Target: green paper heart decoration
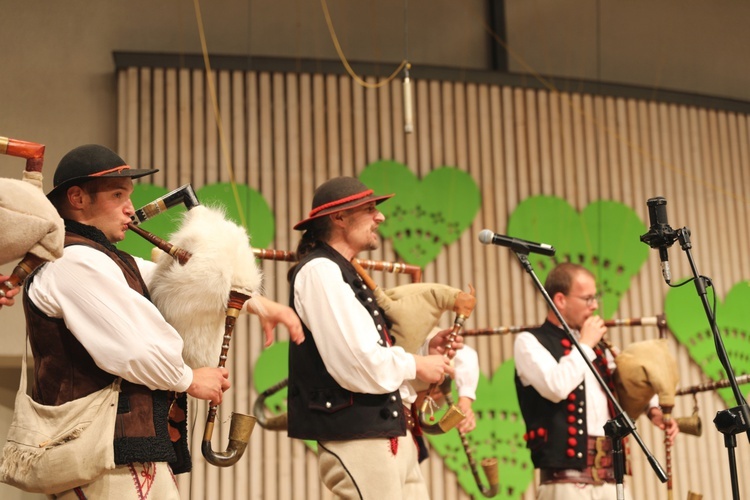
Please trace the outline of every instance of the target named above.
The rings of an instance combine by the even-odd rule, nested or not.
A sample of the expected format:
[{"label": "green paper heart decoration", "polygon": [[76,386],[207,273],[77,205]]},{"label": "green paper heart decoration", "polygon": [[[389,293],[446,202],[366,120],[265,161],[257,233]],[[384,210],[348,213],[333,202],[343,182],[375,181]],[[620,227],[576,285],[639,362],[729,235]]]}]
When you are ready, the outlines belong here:
[{"label": "green paper heart decoration", "polygon": [[[262,352],[253,369],[252,379],[255,390],[260,394],[288,377],[288,363],[289,341],[276,342]],[[264,402],[267,414],[271,416],[276,416],[287,412],[287,400],[288,388],[284,387],[274,394],[267,397]],[[304,440],[307,446],[317,453],[317,442],[313,440]]]},{"label": "green paper heart decoration", "polygon": [[453,243],[472,223],[481,205],[481,195],[475,181],[468,173],[453,167],[443,167],[433,170],[420,181],[404,164],[388,160],[381,160],[367,166],[359,176],[360,180],[377,194],[396,193],[394,197],[380,204],[379,208],[387,220],[379,228],[383,237],[391,239],[394,249],[405,262],[422,267],[432,262],[446,245]]},{"label": "green paper heart decoration", "polygon": [[[223,208],[228,219],[238,224],[242,225],[236,200],[242,208],[253,248],[266,248],[273,239],[275,231],[275,221],[273,213],[268,204],[261,194],[246,185],[236,185],[236,199],[232,184],[227,183],[218,183],[204,186],[196,191],[197,198],[203,205]],[[166,212],[150,219],[139,225],[145,230],[167,240],[177,229],[185,209],[182,205],[171,208]],[[131,197],[134,207],[139,208],[155,200],[168,192],[166,188],[144,183],[134,185],[134,191]],[[153,245],[138,235],[128,232],[125,239],[118,244],[118,248],[131,254],[149,260]]]},{"label": "green paper heart decoration", "polygon": [[[514,380],[515,366],[512,359],[502,364],[490,380],[480,373],[477,395],[473,408],[477,423],[476,429],[465,435],[473,457],[476,463],[483,487],[488,488],[489,484],[479,464],[483,459],[494,457],[498,460],[499,489],[495,498],[520,498],[534,479],[534,467],[523,437],[525,426],[517,399]],[[484,498],[473,476],[467,456],[457,431],[452,430],[442,435],[426,435],[435,452],[441,456],[446,466],[455,473],[462,488],[475,498]],[[458,397],[454,389],[454,401]]]},{"label": "green paper heart decoration", "polygon": [[[263,350],[253,369],[253,375],[252,379],[254,387],[259,394],[287,378],[289,373],[288,366],[289,341],[282,341],[280,342],[275,342],[270,346]],[[265,400],[265,405],[270,415],[277,415],[287,412],[286,404],[287,388],[283,388],[274,394],[269,396]]]},{"label": "green paper heart decoration", "polygon": [[[717,355],[712,331],[704,308],[694,286],[688,285],[678,288],[670,288],[665,298],[665,312],[669,328],[682,345],[687,348],[690,356],[710,380],[715,381],[728,378]],[[750,351],[748,344],[750,337],[750,316],[747,311],[750,300],[750,281],[742,281],[734,285],[729,291],[723,301],[717,299],[714,313],[717,325],[734,374],[738,376],[750,373]],[[730,387],[718,390],[728,407],[734,407],[737,403]],[[707,291],[707,298],[713,310],[714,290],[711,286]]]},{"label": "green paper heart decoration", "polygon": [[550,244],[557,248],[554,258],[530,253],[529,260],[542,284],[551,269],[558,263],[569,261],[582,265],[594,273],[597,279],[598,289],[603,295],[600,305],[600,314],[608,319],[617,311],[621,297],[629,288],[631,278],[637,274],[648,257],[648,246],[640,242],[639,236],[647,231],[646,226],[632,209],[618,202],[601,200],[589,203],[580,214],[566,201],[558,197],[536,196],[525,199],[516,208],[508,220],[508,234],[514,237]]}]

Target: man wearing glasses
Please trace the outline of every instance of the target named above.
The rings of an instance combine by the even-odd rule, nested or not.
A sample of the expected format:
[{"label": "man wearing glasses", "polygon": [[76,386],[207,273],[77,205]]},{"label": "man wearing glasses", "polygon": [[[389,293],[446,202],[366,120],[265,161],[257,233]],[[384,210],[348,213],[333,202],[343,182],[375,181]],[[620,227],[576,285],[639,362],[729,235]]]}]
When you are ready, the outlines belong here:
[{"label": "man wearing glasses", "polygon": [[[605,393],[579,352],[567,337],[554,311],[550,310],[542,327],[518,334],[513,347],[516,370],[515,382],[520,406],[526,425],[525,439],[535,467],[541,470],[537,499],[596,499],[617,498],[612,455],[612,442],[604,433],[604,424],[615,415]],[[593,274],[584,267],[570,263],[563,263],[554,268],[546,278],[545,289],[584,351],[614,394],[612,372],[615,368],[612,354],[598,345],[607,329],[602,318],[595,314],[599,299]],[[657,396],[651,402],[648,415],[655,426],[665,428]],[[668,436],[672,441],[679,430],[673,418],[669,424]],[[626,488],[624,498],[631,498]]]}]

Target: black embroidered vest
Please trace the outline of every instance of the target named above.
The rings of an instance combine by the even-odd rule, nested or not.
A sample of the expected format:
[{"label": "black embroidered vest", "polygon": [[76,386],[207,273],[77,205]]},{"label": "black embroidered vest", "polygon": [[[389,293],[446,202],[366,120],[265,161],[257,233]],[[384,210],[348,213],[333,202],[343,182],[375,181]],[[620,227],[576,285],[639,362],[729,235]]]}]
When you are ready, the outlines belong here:
[{"label": "black embroidered vest", "polygon": [[[586,468],[587,438],[587,427],[585,405],[585,394],[583,381],[562,401],[555,403],[543,397],[531,386],[523,386],[516,371],[515,382],[519,403],[526,427],[524,438],[531,453],[531,458],[536,468],[580,469]],[[572,347],[564,331],[547,321],[541,327],[529,331],[551,354],[558,362]]]},{"label": "black embroidered vest", "polygon": [[[289,344],[288,435],[293,438],[323,440],[345,440],[380,437],[389,438],[406,435],[406,425],[402,402],[398,391],[386,394],[367,394],[351,392],[340,386],[327,371],[311,333],[303,323],[305,341],[299,345]],[[290,305],[294,309],[294,283],[298,271],[312,259],[321,257],[329,259],[336,263],[342,271],[343,279],[352,289],[362,306],[372,315],[374,323],[380,334],[380,345],[387,345],[387,325],[381,309],[377,306],[373,294],[360,278],[351,264],[340,254],[329,246],[323,245],[302,259],[292,274],[290,290]]]}]

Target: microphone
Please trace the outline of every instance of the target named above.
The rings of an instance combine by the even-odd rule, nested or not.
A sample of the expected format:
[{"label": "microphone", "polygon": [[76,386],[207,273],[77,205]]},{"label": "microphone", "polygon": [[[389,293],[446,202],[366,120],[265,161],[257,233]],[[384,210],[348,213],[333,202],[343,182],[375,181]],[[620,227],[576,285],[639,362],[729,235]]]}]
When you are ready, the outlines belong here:
[{"label": "microphone", "polygon": [[404,133],[413,133],[413,116],[412,93],[412,87],[410,78],[408,74],[408,68],[406,71],[406,75],[403,82],[404,108]]},{"label": "microphone", "polygon": [[526,253],[536,253],[549,256],[554,256],[556,251],[554,247],[550,245],[542,243],[536,243],[495,233],[488,229],[483,229],[478,236],[480,242],[486,245],[491,244],[508,247],[517,252]]},{"label": "microphone", "polygon": [[668,285],[671,281],[671,272],[668,257],[668,253],[667,248],[672,245],[677,237],[676,233],[669,225],[666,212],[667,200],[660,196],[648,199],[647,204],[649,211],[649,217],[651,225],[649,231],[640,237],[641,241],[647,244],[652,248],[658,248],[661,262],[662,272],[664,279]]}]

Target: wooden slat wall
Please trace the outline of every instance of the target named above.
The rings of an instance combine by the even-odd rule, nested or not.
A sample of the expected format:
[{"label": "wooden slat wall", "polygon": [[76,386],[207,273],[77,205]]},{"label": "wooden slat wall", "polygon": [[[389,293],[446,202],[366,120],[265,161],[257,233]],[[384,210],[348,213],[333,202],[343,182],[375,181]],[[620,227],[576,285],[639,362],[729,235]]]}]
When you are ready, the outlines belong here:
[{"label": "wooden slat wall", "polygon": [[[578,210],[598,199],[612,199],[629,205],[648,224],[647,198],[658,195],[667,197],[672,227],[691,227],[696,265],[703,274],[711,276],[721,298],[735,282],[750,278],[750,260],[742,253],[750,244],[746,191],[750,192],[750,134],[747,115],[648,101],[462,82],[414,81],[415,133],[403,134],[402,86],[397,80],[377,90],[365,89],[347,77],[335,75],[226,71],[212,73],[227,144],[223,145],[215,123],[208,82],[202,70],[129,68],[118,73],[119,151],[142,166],[162,168],[153,181],[170,189],[191,181],[196,189],[206,184],[230,181],[230,164],[236,181],[260,191],[276,213],[276,248],[293,249],[299,237],[290,227],[310,209],[313,187],[335,175],[356,175],[370,162],[390,158],[408,165],[420,177],[445,164],[468,171],[480,186],[483,204],[473,225],[424,270],[424,280],[464,288],[469,282],[477,287],[478,305],[466,328],[536,323],[545,315],[544,305],[511,252],[478,244],[477,233],[485,227],[504,234],[510,213],[526,197],[542,194],[562,197]],[[256,428],[245,456],[235,467],[221,470],[206,464],[199,452],[206,407],[196,404],[193,436],[194,472],[179,479],[184,498],[331,499],[318,480],[315,455],[300,442]],[[712,418],[724,405],[714,393],[701,393],[697,397],[705,429],[703,437],[681,436],[673,450],[674,498],[686,498],[688,490],[702,493],[706,499],[730,498],[728,459],[722,436],[713,427]],[[231,367],[234,387],[222,407],[213,449],[224,447],[230,410],[248,412],[256,396],[248,376],[263,347],[258,321],[251,318],[240,324],[233,340]],[[661,312],[667,288],[661,279],[657,253],[653,252],[621,302],[618,317],[650,316]],[[666,485],[659,484],[636,444],[631,445],[634,476],[629,482],[634,498],[666,498]],[[434,499],[468,499],[436,454],[422,466]],[[481,370],[488,376],[513,353],[511,336],[468,340],[479,352]],[[266,295],[285,303],[287,297],[286,264],[264,262]],[[678,361],[682,388],[704,380],[684,348],[671,338],[670,345]],[[665,453],[662,436],[643,418],[637,424],[645,443],[663,464]],[[737,454],[740,486],[744,496],[750,495],[750,482],[744,473],[750,466],[747,443],[739,436]],[[611,334],[620,345],[655,336],[644,328],[622,328]],[[676,278],[691,274],[686,257],[673,250],[671,264]],[[389,241],[370,257],[382,260],[398,260]],[[692,397],[679,397],[675,415],[690,415],[693,406]],[[385,288],[403,283],[404,278],[385,274],[376,277]],[[287,341],[288,333],[280,327],[276,338]],[[533,484],[522,497],[534,499]],[[224,145],[232,158],[228,163],[221,152]]]}]

